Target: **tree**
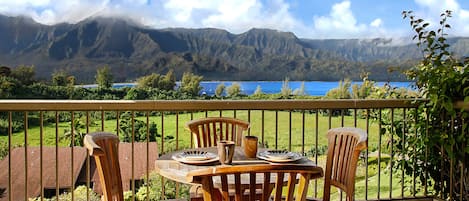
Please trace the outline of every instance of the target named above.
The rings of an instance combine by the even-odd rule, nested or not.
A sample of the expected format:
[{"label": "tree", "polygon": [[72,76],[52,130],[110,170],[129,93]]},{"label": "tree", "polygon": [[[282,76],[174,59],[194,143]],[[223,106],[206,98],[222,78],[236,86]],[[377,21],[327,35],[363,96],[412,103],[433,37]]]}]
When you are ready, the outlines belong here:
[{"label": "tree", "polygon": [[[64,130],[64,134],[61,138],[61,140],[64,140],[68,142],[68,146],[83,146],[83,143],[84,137],[86,134],[86,125],[79,117],[73,119],[73,127],[70,129],[66,129]],[[72,140],[72,135],[73,137],[73,143]]]},{"label": "tree", "polygon": [[17,79],[21,84],[26,85],[30,85],[36,82],[35,78],[35,70],[34,66],[20,66],[16,68],[11,72],[11,76]]},{"label": "tree", "polygon": [[174,74],[173,70],[169,70],[165,76],[161,79],[158,85],[158,89],[159,88],[162,90],[171,91],[169,90],[174,90],[174,89],[176,85],[176,76]]},{"label": "tree", "polygon": [[253,94],[255,96],[259,96],[263,94],[261,93],[263,93],[261,88],[259,84],[256,88],[256,89]]},{"label": "tree", "polygon": [[15,93],[17,90],[18,85],[20,85],[16,79],[9,77],[4,76],[0,76],[0,98],[11,98],[15,97]]},{"label": "tree", "polygon": [[306,95],[305,92],[305,84],[306,83],[302,82],[300,88],[299,88],[295,90],[294,90],[293,94],[298,96],[302,96]]},{"label": "tree", "polygon": [[161,75],[160,74],[152,73],[152,74],[138,78],[137,81],[137,88],[157,88],[159,87],[159,83],[161,79]]},{"label": "tree", "polygon": [[204,77],[195,75],[193,73],[189,73],[185,72],[182,77],[180,89],[181,92],[189,93],[188,94],[193,96],[197,96],[202,89],[201,85],[200,87],[200,83]]},{"label": "tree", "polygon": [[57,71],[52,74],[52,84],[56,86],[66,86],[68,82],[67,80],[67,76],[66,72],[62,71]]},{"label": "tree", "polygon": [[76,82],[76,80],[75,76],[71,75],[70,75],[68,76],[67,77],[67,86],[70,87],[74,87]]},{"label": "tree", "polygon": [[105,89],[111,88],[113,84],[113,76],[108,65],[98,69],[97,72],[96,77],[95,75],[97,86],[98,84],[98,88]]},{"label": "tree", "polygon": [[11,68],[6,66],[1,66],[0,69],[0,76],[10,76],[11,74]]},{"label": "tree", "polygon": [[[132,137],[134,137],[133,141],[138,142],[143,142],[147,141],[147,126],[146,122],[143,121],[135,118],[133,118],[133,124],[132,121],[132,117],[130,113],[126,113],[122,114],[119,122],[119,126],[120,140],[123,142],[132,142]],[[148,141],[152,142],[156,141],[156,138],[162,136],[158,134],[157,129],[157,125],[153,122],[151,122],[148,129],[149,130],[148,135]],[[134,134],[134,136],[131,135]]]},{"label": "tree", "polygon": [[339,82],[339,86],[330,90],[326,93],[325,98],[330,99],[350,99],[351,97],[350,91],[351,81],[348,79],[346,79]]},{"label": "tree", "polygon": [[225,87],[224,83],[220,83],[216,88],[215,92],[215,96],[218,97],[222,97],[225,91],[226,85]]},{"label": "tree", "polygon": [[284,98],[288,98],[292,94],[292,90],[289,86],[289,79],[288,77],[286,78],[285,79],[282,84],[281,92],[280,92],[282,97]]},{"label": "tree", "polygon": [[[375,82],[368,79],[368,73],[364,73],[361,77],[362,77],[362,83],[361,85],[355,84],[352,87],[352,98],[359,99],[365,99],[370,96],[374,94],[374,92],[376,92]],[[384,98],[386,97],[381,97]]]},{"label": "tree", "polygon": [[241,85],[237,82],[233,82],[231,86],[227,87],[226,91],[228,96],[231,97],[236,97],[240,95],[241,93]]}]

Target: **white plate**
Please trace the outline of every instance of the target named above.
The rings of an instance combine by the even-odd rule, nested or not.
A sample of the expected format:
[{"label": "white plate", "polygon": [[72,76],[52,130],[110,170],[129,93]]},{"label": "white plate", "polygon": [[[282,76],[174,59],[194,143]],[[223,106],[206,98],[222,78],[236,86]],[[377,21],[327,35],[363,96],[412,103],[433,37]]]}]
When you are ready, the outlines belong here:
[{"label": "white plate", "polygon": [[191,164],[202,164],[214,162],[219,160],[218,156],[215,154],[210,152],[193,150],[195,151],[186,151],[179,153],[173,155],[172,158],[177,161],[184,163]]},{"label": "white plate", "polygon": [[294,162],[304,157],[302,155],[298,153],[280,150],[267,150],[269,151],[265,151],[258,153],[257,157],[264,160],[272,162]]}]

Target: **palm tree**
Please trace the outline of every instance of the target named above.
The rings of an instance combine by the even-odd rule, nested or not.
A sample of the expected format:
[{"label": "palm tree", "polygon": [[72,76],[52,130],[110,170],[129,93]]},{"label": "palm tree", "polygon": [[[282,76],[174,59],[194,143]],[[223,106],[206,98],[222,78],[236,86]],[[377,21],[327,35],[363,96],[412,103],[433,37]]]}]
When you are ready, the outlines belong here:
[{"label": "palm tree", "polygon": [[[80,118],[74,118],[73,121],[73,128],[71,129],[65,129],[64,135],[59,139],[68,141],[68,146],[83,146],[83,141],[84,137],[86,134],[87,133],[83,131],[86,127],[86,126]],[[73,141],[72,143],[72,136],[74,136]]]}]

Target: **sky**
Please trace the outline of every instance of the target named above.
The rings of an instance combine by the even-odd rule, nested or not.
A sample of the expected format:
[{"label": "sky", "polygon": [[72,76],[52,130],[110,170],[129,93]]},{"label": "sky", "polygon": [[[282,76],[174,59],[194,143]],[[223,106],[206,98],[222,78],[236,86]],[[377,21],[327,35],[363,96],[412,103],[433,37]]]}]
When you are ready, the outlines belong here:
[{"label": "sky", "polygon": [[235,34],[240,34],[254,28],[265,28],[288,32],[292,32],[300,38],[321,39],[368,38],[384,37],[389,38],[410,36],[413,34],[408,19],[402,19],[401,11],[412,10],[418,18],[422,18],[431,23],[431,28],[436,30],[440,14],[447,9],[453,11],[453,16],[448,21],[453,28],[447,32],[451,36],[469,36],[469,0],[0,0],[0,14],[11,16],[26,15],[41,23],[50,25],[63,22],[76,23],[91,16],[125,16],[143,25],[155,28],[215,28],[224,29]]}]

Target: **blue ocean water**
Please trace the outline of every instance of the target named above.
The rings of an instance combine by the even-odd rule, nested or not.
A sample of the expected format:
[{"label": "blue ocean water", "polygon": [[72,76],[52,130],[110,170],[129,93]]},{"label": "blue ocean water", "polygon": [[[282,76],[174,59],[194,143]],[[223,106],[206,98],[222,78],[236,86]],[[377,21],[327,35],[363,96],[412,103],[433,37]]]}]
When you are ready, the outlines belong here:
[{"label": "blue ocean water", "polygon": [[[240,84],[241,88],[242,94],[249,95],[253,94],[259,85],[262,92],[267,94],[271,94],[280,93],[281,89],[282,89],[283,81],[204,81],[199,84],[203,87],[201,94],[214,95],[217,86],[222,83],[227,87],[231,86],[235,82]],[[304,90],[306,95],[318,96],[322,96],[326,94],[328,90],[335,88],[339,86],[339,81],[334,81],[330,82],[326,81],[289,81],[288,84],[292,91],[301,88],[302,83],[304,83]],[[376,82],[376,86],[382,86],[388,83],[391,87],[412,89],[412,82]],[[116,88],[127,87],[131,87],[135,86],[135,83],[115,83],[114,86]],[[82,85],[82,87],[96,87],[96,85]],[[352,82],[352,84],[360,84],[363,82]],[[177,82],[177,86],[179,86],[180,82]]]},{"label": "blue ocean water", "polygon": [[[254,93],[258,86],[260,86],[262,92],[267,94],[271,94],[280,93],[281,89],[282,89],[283,81],[210,81],[208,82],[202,82],[201,85],[203,88],[202,93],[209,95],[213,95],[217,86],[222,83],[227,87],[231,86],[235,82],[240,83],[242,94],[250,95]],[[304,83],[304,90],[306,95],[318,96],[322,96],[326,94],[328,90],[335,88],[339,86],[339,82],[313,81],[288,81],[289,88],[293,90],[301,88],[302,83]],[[384,84],[388,84],[392,87],[402,88],[401,87],[412,89],[412,82],[376,82],[376,86],[383,86]],[[352,84],[360,84],[363,82],[352,82]]]}]

